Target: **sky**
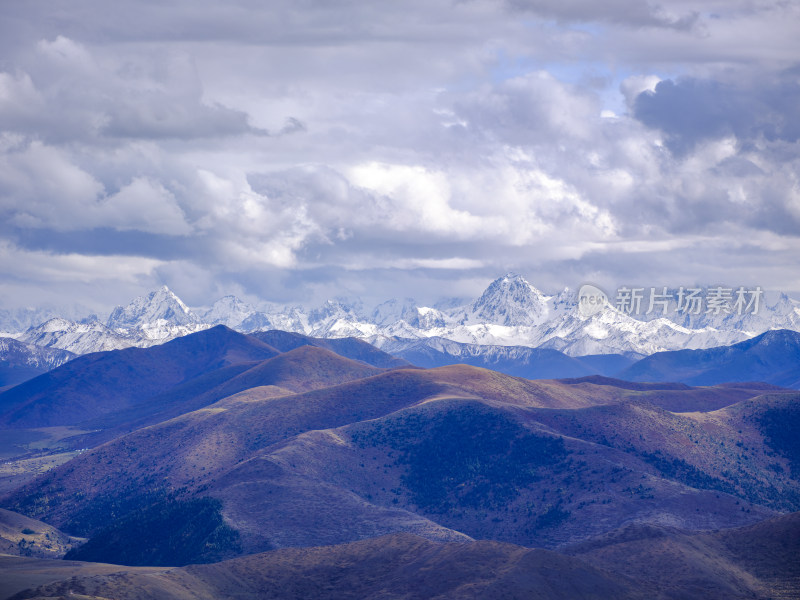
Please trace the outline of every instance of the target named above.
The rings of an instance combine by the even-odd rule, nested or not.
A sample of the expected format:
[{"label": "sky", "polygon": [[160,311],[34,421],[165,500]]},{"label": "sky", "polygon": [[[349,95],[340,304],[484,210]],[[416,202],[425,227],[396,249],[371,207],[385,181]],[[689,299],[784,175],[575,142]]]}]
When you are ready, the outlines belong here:
[{"label": "sky", "polygon": [[252,302],[309,303],[350,295],[374,302],[393,297],[412,297],[429,304],[444,296],[474,297],[495,277],[514,271],[548,293],[590,282],[611,290],[621,286],[757,285],[798,295],[800,278],[800,2],[778,0],[678,0],[656,4],[635,0],[276,0],[192,1],[3,0],[0,14],[0,308],[75,303],[102,311],[166,284],[190,305],[203,306],[228,293]]}]

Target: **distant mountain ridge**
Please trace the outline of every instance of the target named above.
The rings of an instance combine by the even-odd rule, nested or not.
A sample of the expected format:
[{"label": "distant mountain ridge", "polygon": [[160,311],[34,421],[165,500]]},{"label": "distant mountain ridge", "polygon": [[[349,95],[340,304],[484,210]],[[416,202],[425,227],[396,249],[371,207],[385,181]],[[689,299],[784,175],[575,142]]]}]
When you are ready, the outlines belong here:
[{"label": "distant mountain ridge", "polygon": [[800,388],[800,333],[787,330],[766,331],[768,332],[736,344],[700,350],[685,350],[657,353],[645,358],[619,373],[620,378],[632,381],[670,381],[681,382],[691,385],[713,385],[726,382],[761,381],[785,387]]},{"label": "distant mountain ridge", "polygon": [[293,349],[306,345],[324,348],[349,359],[356,360],[372,366],[383,368],[397,368],[411,366],[408,361],[394,357],[391,353],[387,353],[366,342],[353,338],[335,338],[329,339],[315,338],[297,333],[278,330],[271,330],[251,333],[250,335],[285,353]]},{"label": "distant mountain ridge", "polygon": [[380,348],[384,351],[404,359],[417,366],[429,368],[455,364],[466,364],[490,369],[519,377],[530,379],[580,377],[592,374],[612,375],[623,369],[621,365],[628,366],[634,363],[636,359],[618,355],[604,355],[607,359],[604,364],[592,357],[571,357],[559,351],[547,348],[533,348],[522,346],[481,345],[461,343],[439,337],[432,337],[423,339],[406,339],[394,338],[380,341]]},{"label": "distant mountain ridge", "polygon": [[31,327],[19,336],[19,340],[45,348],[66,350],[78,355],[121,349],[136,346],[137,339],[129,335],[117,332],[97,321],[85,323],[71,321],[60,318],[53,318],[35,327]]},{"label": "distant mountain ridge", "polygon": [[[331,300],[316,308],[270,305],[253,307],[233,296],[225,296],[207,310],[192,310],[166,286],[114,309],[105,324],[93,319],[80,323],[64,319],[53,319],[14,335],[21,340],[43,346],[64,349],[80,354],[132,346],[145,347],[221,324],[244,333],[272,330],[281,330],[318,338],[334,339],[352,337],[363,339],[378,347],[396,346],[402,340],[419,340],[433,348],[438,342],[425,342],[438,339],[480,346],[513,346],[556,350],[572,357],[611,354],[639,357],[665,351],[708,348],[738,343],[771,329],[800,330],[800,302],[783,295],[771,303],[762,300],[759,314],[709,314],[687,315],[672,311],[663,316],[627,314],[610,305],[593,315],[580,314],[576,292],[566,289],[555,295],[544,294],[519,275],[508,274],[493,281],[477,299],[458,305],[446,304],[440,308],[420,306],[411,298],[388,300],[367,312],[359,301]],[[497,351],[486,347],[489,354]]]}]

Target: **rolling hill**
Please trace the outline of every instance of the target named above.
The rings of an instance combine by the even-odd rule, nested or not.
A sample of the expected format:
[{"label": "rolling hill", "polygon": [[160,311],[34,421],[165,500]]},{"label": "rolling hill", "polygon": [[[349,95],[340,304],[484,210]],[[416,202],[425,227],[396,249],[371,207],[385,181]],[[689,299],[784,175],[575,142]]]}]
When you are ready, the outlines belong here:
[{"label": "rolling hill", "polygon": [[[14,493],[5,503],[16,510],[49,521],[76,535],[102,536],[110,520],[168,501],[219,500],[223,519],[239,533],[242,552],[255,552],[277,547],[340,543],[395,532],[412,532],[437,540],[481,538],[552,547],[602,533],[631,521],[672,523],[691,529],[735,526],[750,523],[795,506],[796,482],[785,459],[743,454],[735,436],[746,420],[740,415],[725,421],[714,412],[677,415],[647,402],[648,395],[697,391],[684,386],[545,381],[530,381],[464,365],[427,370],[403,369],[386,371],[337,385],[295,394],[274,379],[249,380],[241,391],[202,408],[124,435],[79,456]],[[280,363],[279,373],[320,372],[318,360],[344,361],[367,374],[374,368],[338,357],[318,348],[304,346],[258,364],[256,370]],[[758,408],[762,391],[720,387],[714,394],[732,393],[730,410],[742,396]],[[764,432],[752,425],[747,447],[767,444]],[[794,406],[795,394],[774,394],[775,406]],[[723,465],[733,457],[743,465],[725,474]],[[725,429],[725,451],[719,449],[720,434],[711,428]]]},{"label": "rolling hill", "polygon": [[220,400],[246,390],[257,388],[263,393],[266,388],[270,388],[268,395],[284,395],[328,387],[380,373],[381,369],[348,359],[318,347],[305,345],[262,361],[241,363],[218,369],[195,378],[127,408],[113,412],[82,422],[84,428],[97,430],[92,433],[76,437],[71,440],[73,447],[92,447],[139,428],[165,421],[210,405]]},{"label": "rolling hill", "polygon": [[220,368],[245,362],[259,361],[278,355],[278,351],[260,341],[221,326],[194,334],[176,339],[163,345],[150,348],[130,348],[82,356],[59,367],[0,394],[0,425],[7,427],[35,427],[59,425],[71,425],[134,405],[178,385]]},{"label": "rolling hill", "polygon": [[283,550],[241,558],[214,565],[194,566],[153,573],[130,572],[81,576],[48,584],[15,595],[13,599],[66,597],[77,592],[91,598],[114,598],[118,600],[183,600],[191,598],[218,598],[343,599],[388,598],[425,599],[439,598],[580,599],[618,598],[622,600],[640,598],[631,585],[578,559],[542,550],[533,550],[495,542],[437,543],[407,534],[398,534],[338,546]]},{"label": "rolling hill", "polygon": [[[284,332],[265,332],[282,347],[278,350],[258,338],[237,333],[223,326],[188,335],[163,345],[145,349],[136,348],[84,356],[35,380],[0,395],[0,424],[9,427],[31,427],[81,424],[84,428],[104,430],[95,435],[74,440],[81,447],[109,439],[113,436],[203,407],[224,397],[251,387],[275,385],[297,392],[328,386],[379,373],[381,369],[370,363],[385,364],[389,367],[408,366],[406,362],[390,356],[361,341],[352,339],[322,340]],[[346,355],[357,357],[350,361]]]},{"label": "rolling hill", "polygon": [[599,569],[612,571],[620,576],[634,580],[644,590],[652,590],[651,598],[702,598],[715,599],[738,598],[791,599],[800,594],[800,563],[796,559],[800,550],[800,513],[792,513],[749,526],[705,533],[692,533],[669,527],[630,525],[596,539],[564,549],[565,553],[583,560]]}]

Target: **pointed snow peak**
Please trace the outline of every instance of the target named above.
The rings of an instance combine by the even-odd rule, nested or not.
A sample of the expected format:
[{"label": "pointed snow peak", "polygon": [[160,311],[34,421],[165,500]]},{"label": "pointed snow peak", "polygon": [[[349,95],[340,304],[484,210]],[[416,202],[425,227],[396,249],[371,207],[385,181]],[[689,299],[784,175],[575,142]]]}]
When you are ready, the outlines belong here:
[{"label": "pointed snow peak", "polygon": [[34,331],[50,332],[63,331],[75,325],[75,323],[66,319],[59,317],[54,317],[37,326],[33,326],[28,329],[26,333]]},{"label": "pointed snow peak", "polygon": [[510,272],[499,278],[490,284],[485,293],[492,289],[501,290],[507,290],[512,292],[516,290],[529,290],[534,294],[538,296],[543,296],[544,294],[527,281],[523,276],[512,272]]},{"label": "pointed snow peak", "polygon": [[[769,307],[775,312],[779,312],[783,314],[790,312],[797,305],[797,301],[793,299],[782,291],[773,305]],[[764,299],[769,301],[769,295]],[[763,304],[767,304],[767,302],[763,302]]]},{"label": "pointed snow peak", "polygon": [[531,285],[523,276],[517,273],[511,271],[500,277],[494,281],[515,282],[517,283]]},{"label": "pointed snow peak", "polygon": [[166,286],[152,292],[145,296],[139,297],[124,307],[120,306],[116,307],[109,317],[108,326],[116,329],[141,328],[155,323],[162,320],[171,325],[186,325],[197,324],[199,320],[183,301]]},{"label": "pointed snow peak", "polygon": [[190,311],[188,307],[167,285],[163,285],[159,290],[148,295],[148,297],[151,301],[156,299],[163,301],[173,302],[177,304],[186,311]]},{"label": "pointed snow peak", "polygon": [[470,307],[473,314],[473,320],[494,324],[510,326],[528,326],[540,323],[547,314],[546,298],[543,293],[534,287],[520,275],[510,273],[497,279],[490,284],[479,299],[474,302]]}]

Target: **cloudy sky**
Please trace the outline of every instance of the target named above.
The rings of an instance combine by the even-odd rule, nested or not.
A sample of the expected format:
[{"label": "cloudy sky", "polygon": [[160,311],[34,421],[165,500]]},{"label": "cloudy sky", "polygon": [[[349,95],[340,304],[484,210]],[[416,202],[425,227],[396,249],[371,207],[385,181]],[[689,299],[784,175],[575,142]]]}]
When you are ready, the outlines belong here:
[{"label": "cloudy sky", "polygon": [[0,12],[0,306],[77,302],[101,311],[166,283],[190,304],[202,305],[230,292],[251,300],[314,302],[331,296],[362,296],[366,301],[407,295],[429,303],[442,296],[472,296],[505,271],[517,271],[546,292],[593,282],[610,289],[623,285],[757,285],[798,294],[800,278],[800,3],[780,0],[675,0],[657,4],[636,0],[283,0],[189,1],[5,0]]}]

